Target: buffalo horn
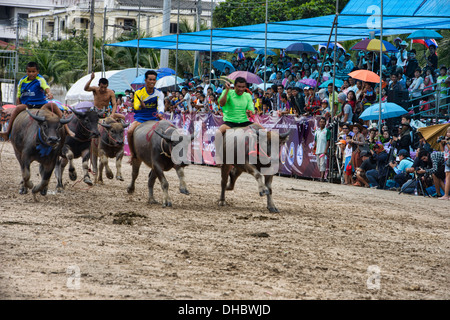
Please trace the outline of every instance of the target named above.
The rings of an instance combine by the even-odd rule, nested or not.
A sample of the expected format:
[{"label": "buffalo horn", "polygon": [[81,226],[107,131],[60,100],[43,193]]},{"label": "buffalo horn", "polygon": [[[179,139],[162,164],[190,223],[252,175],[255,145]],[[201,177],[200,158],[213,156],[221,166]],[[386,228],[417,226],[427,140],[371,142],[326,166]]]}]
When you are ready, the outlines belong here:
[{"label": "buffalo horn", "polygon": [[157,131],[156,129],[155,132],[156,133],[161,137],[166,140],[171,142],[172,141],[171,136],[166,135]]},{"label": "buffalo horn", "polygon": [[43,116],[38,116],[32,113],[27,109],[26,108],[27,113],[35,120],[39,122],[41,122],[45,121],[45,117]]},{"label": "buffalo horn", "polygon": [[284,133],[279,135],[280,139],[282,139],[282,140],[287,138],[289,135],[291,131],[291,129],[288,130],[288,131]]},{"label": "buffalo horn", "polygon": [[74,116],[73,113],[70,118],[64,118],[60,119],[60,123],[64,125],[70,122]]},{"label": "buffalo horn", "polygon": [[82,117],[86,115],[84,114],[86,113],[78,111],[70,107],[68,107],[72,112],[74,114],[78,117]]},{"label": "buffalo horn", "polygon": [[112,126],[110,124],[99,122],[100,125],[107,129],[111,128]]}]

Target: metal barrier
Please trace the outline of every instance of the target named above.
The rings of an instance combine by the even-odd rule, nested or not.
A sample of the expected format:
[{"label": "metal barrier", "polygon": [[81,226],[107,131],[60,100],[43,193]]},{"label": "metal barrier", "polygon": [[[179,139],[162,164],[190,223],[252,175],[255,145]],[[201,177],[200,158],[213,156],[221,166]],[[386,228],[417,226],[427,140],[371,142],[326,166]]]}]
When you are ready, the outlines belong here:
[{"label": "metal barrier", "polygon": [[[423,107],[423,106],[430,105],[432,108],[415,113],[414,112],[414,116],[429,118],[433,118],[433,117],[437,120],[440,116],[442,111],[448,115],[450,115],[450,103],[449,88],[442,86],[441,83],[435,83],[423,88],[421,91],[421,95],[417,97],[412,97],[412,92],[410,92],[410,97],[408,111]],[[424,97],[428,100],[423,101]],[[417,104],[415,103],[420,102]]]}]

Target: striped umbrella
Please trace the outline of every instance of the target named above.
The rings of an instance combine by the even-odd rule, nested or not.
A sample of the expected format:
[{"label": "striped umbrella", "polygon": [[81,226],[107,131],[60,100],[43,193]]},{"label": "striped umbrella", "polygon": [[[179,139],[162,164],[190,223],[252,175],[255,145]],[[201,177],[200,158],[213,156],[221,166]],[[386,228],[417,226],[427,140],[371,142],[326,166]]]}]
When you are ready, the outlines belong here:
[{"label": "striped umbrella", "polygon": [[[380,50],[380,40],[378,39],[366,39],[359,42],[352,47],[351,50],[372,51],[379,52]],[[383,49],[382,47],[383,52],[398,52],[397,48],[392,44],[384,40],[383,41]]]}]

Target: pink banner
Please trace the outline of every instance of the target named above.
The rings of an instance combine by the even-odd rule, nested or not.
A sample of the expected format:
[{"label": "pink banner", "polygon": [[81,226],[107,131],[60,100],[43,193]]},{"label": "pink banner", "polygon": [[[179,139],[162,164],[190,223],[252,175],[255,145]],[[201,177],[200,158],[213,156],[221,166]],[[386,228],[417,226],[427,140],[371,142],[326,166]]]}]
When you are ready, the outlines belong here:
[{"label": "pink banner", "polygon": [[[282,133],[291,130],[288,140],[281,148],[280,155],[280,164],[279,173],[284,174],[312,178],[320,178],[320,174],[316,162],[316,158],[313,152],[314,132],[318,121],[318,117],[302,117],[286,116],[282,117],[265,115],[257,116],[251,120],[259,123],[268,130],[277,129]],[[192,143],[192,147],[188,158],[192,163],[214,165],[215,153],[214,137],[216,131],[223,122],[222,117],[213,114],[203,113],[199,113],[179,114],[173,115],[166,113],[164,118],[186,133],[195,133],[196,135]],[[127,129],[125,129],[125,155],[129,156],[129,151],[128,142],[126,137]],[[129,112],[126,116],[126,122],[132,122],[134,118],[134,114]]]}]

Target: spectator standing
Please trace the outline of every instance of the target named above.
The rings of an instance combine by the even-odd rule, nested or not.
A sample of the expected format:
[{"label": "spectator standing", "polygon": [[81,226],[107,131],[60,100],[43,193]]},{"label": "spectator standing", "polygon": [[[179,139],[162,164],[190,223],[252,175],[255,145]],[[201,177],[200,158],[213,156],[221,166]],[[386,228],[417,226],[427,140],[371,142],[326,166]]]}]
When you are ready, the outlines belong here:
[{"label": "spectator standing", "polygon": [[426,58],[426,64],[427,66],[432,68],[433,71],[437,69],[438,67],[438,57],[436,53],[436,47],[434,44],[430,44],[428,50],[429,48],[429,53],[430,53],[428,57],[425,56],[425,53],[424,55],[425,60]]},{"label": "spectator standing", "polygon": [[327,162],[327,157],[326,155],[328,151],[330,145],[331,137],[331,132],[326,126],[326,119],[322,116],[319,121],[319,127],[316,129],[314,139],[314,146],[316,157],[317,163],[320,173],[320,181],[325,181],[326,166]]},{"label": "spectator standing", "polygon": [[444,154],[445,176],[445,182],[444,195],[438,199],[441,200],[450,200],[450,127],[448,127],[447,130],[446,134],[445,139],[441,141],[440,147]]}]

